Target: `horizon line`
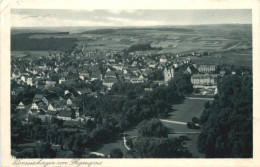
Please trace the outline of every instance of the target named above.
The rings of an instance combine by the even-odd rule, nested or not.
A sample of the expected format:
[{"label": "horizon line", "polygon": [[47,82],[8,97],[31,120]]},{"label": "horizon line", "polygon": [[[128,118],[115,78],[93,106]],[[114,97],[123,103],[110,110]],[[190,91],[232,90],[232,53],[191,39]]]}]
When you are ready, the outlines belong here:
[{"label": "horizon line", "polygon": [[137,26],[129,26],[131,25],[127,26],[80,26],[82,25],[75,26],[71,25],[73,26],[33,26],[29,27],[28,25],[28,27],[26,26],[22,27],[18,26],[10,26],[10,28],[50,28],[67,27],[94,27],[92,28],[97,27],[111,27],[118,28],[135,27],[165,27],[182,26],[195,26],[212,25],[252,25],[252,23],[218,23],[214,24],[186,24],[170,25],[153,25],[149,26],[151,25]]}]

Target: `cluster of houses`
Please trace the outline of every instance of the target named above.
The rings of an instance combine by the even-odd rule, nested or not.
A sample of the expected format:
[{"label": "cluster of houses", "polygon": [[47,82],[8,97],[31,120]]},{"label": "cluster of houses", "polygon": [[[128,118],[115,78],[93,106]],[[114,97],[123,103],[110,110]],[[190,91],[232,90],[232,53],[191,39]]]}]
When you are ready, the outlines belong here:
[{"label": "cluster of houses", "polygon": [[[73,121],[77,121],[81,120],[82,121],[85,119],[90,119],[92,118],[86,116],[83,110],[84,110],[84,105],[82,105],[84,104],[80,105],[81,101],[77,98],[73,96],[75,95],[67,90],[66,89],[63,96],[59,96],[54,93],[54,94],[45,95],[43,94],[35,94],[32,104],[27,105],[25,106],[21,101],[16,108],[17,112],[24,110],[29,114],[32,115],[36,116],[44,120],[47,117],[56,117],[56,118],[68,121],[69,120]],[[78,107],[82,106],[83,108]],[[80,114],[80,110],[82,111]]]},{"label": "cluster of houses", "polygon": [[[77,96],[85,95],[97,97],[101,94],[104,94],[111,89],[116,82],[121,81],[135,83],[142,83],[147,81],[149,72],[160,69],[163,70],[164,80],[154,81],[160,85],[165,84],[172,78],[174,77],[175,69],[190,63],[190,59],[172,57],[172,55],[162,54],[158,55],[150,54],[146,56],[142,56],[143,52],[132,53],[132,55],[125,58],[122,57],[121,53],[113,52],[108,53],[100,58],[94,51],[87,54],[82,52],[74,53],[53,53],[46,57],[40,57],[37,59],[18,59],[12,62],[12,71],[11,76],[12,80],[16,82],[18,86],[12,89],[12,95],[18,95],[20,90],[21,92],[24,85],[34,86],[38,90],[44,90],[47,92],[56,92],[57,87],[64,85],[71,88],[77,92],[76,95],[64,89],[64,95],[60,96],[50,95],[36,94],[33,99],[33,103],[25,106],[22,101],[17,107],[18,110],[27,110],[28,114],[32,114],[50,116],[65,120],[72,120],[71,113],[75,113],[76,117],[73,120],[83,119],[79,113],[80,109],[78,106],[82,106],[81,101]],[[76,87],[77,83],[91,83],[97,80],[101,81],[104,89],[103,89],[98,92],[88,88]],[[151,91],[148,87],[146,91]]]}]

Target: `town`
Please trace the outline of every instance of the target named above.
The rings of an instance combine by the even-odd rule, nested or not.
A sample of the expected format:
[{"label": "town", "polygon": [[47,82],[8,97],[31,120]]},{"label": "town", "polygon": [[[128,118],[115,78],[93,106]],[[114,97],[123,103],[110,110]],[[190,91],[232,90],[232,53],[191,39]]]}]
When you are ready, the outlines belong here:
[{"label": "town", "polygon": [[[220,70],[217,65],[204,65],[192,64],[189,58],[179,58],[174,55],[156,54],[152,54],[148,51],[144,52],[130,53],[128,57],[124,59],[122,52],[115,52],[107,53],[103,60],[94,59],[94,57],[100,53],[84,53],[83,51],[76,53],[52,53],[48,56],[42,57],[35,61],[24,59],[19,59],[12,61],[12,82],[16,83],[11,92],[14,97],[25,89],[25,85],[35,89],[34,96],[30,104],[20,101],[16,108],[18,110],[26,110],[27,113],[37,116],[44,121],[45,117],[57,116],[58,119],[77,121],[92,118],[84,113],[79,115],[79,106],[83,106],[83,102],[81,97],[85,95],[95,97],[101,96],[108,93],[116,82],[142,83],[147,83],[151,82],[160,85],[167,85],[169,80],[174,78],[175,72],[181,70],[182,73],[190,75],[190,80],[194,88],[198,88],[212,90],[207,92],[200,92],[205,94],[212,95],[217,94],[217,78],[225,75],[225,70]],[[152,87],[145,87],[144,91],[153,91]],[[90,86],[96,84],[100,88],[94,89]],[[249,72],[244,72],[243,74],[249,75]],[[72,115],[72,109],[76,112]],[[234,70],[231,74],[235,74]]]},{"label": "town", "polygon": [[[31,34],[22,33],[15,29],[12,39],[11,76],[11,122],[12,156],[19,158],[169,158],[215,157],[206,151],[202,150],[205,133],[206,124],[210,124],[209,114],[214,108],[222,105],[222,101],[227,101],[234,98],[225,99],[230,95],[225,92],[247,92],[251,90],[252,74],[251,60],[252,48],[246,37],[242,39],[243,43],[237,41],[228,43],[226,39],[219,43],[224,48],[214,49],[215,45],[206,43],[200,47],[189,47],[185,50],[178,50],[177,44],[181,48],[181,43],[187,47],[191,39],[194,43],[194,37],[190,39],[187,36],[174,45],[171,43],[172,39],[158,42],[151,36],[145,35],[155,31],[168,33],[173,36],[177,34],[185,35],[192,30],[177,28],[133,28],[131,29],[100,29],[79,33],[56,32],[50,33],[35,32]],[[246,87],[227,91],[229,83]],[[195,38],[204,42],[205,34],[197,30],[202,36]],[[230,101],[230,105],[241,105],[236,101]],[[143,35],[130,36],[132,32],[139,34],[139,30]],[[250,98],[250,92],[245,98],[246,105]],[[25,42],[31,50],[26,50]],[[37,42],[45,44],[38,47]],[[236,56],[244,59],[233,59]],[[165,151],[164,146],[170,149]],[[128,37],[132,42],[126,41]]]}]

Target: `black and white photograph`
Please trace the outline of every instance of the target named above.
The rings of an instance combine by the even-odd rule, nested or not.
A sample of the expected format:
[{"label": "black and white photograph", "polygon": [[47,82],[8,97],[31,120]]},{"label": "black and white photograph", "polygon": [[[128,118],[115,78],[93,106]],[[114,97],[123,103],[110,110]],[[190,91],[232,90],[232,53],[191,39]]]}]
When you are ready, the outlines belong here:
[{"label": "black and white photograph", "polygon": [[253,9],[111,9],[48,9],[18,8],[10,10],[10,76],[10,119],[10,156],[14,159],[135,159],[210,159],[214,158],[235,159],[250,159],[254,158],[253,113]]}]

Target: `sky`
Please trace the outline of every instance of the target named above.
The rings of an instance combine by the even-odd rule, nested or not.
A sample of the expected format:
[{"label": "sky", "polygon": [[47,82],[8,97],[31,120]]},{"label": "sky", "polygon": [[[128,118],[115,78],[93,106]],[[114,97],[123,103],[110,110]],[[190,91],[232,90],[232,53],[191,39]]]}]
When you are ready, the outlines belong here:
[{"label": "sky", "polygon": [[214,10],[87,10],[51,9],[11,9],[11,27],[48,27],[71,26],[91,26],[95,27],[100,26],[113,26],[117,27],[130,26],[163,26],[186,25],[214,24],[252,24],[252,14],[251,10],[243,9],[232,10],[228,9]]}]

